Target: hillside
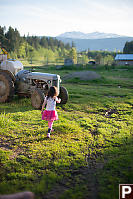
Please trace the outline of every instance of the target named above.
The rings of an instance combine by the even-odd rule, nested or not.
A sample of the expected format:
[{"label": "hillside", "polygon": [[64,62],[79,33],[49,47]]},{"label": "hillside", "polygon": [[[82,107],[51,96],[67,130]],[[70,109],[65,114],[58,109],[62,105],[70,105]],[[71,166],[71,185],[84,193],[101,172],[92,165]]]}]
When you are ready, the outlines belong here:
[{"label": "hillside", "polygon": [[58,37],[56,38],[64,42],[65,43],[67,43],[72,44],[72,40],[73,41],[78,51],[82,51],[90,49],[91,50],[105,50],[112,51],[116,50],[119,51],[117,50],[123,51],[124,46],[127,41],[128,41],[128,42],[133,40],[133,37],[124,37],[110,38],[94,39],[80,39],[70,38]]}]

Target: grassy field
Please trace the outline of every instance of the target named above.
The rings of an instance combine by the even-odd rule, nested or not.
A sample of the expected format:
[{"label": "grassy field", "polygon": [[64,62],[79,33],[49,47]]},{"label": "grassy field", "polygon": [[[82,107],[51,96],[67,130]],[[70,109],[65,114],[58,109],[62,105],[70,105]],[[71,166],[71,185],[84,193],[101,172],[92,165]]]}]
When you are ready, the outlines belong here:
[{"label": "grassy field", "polygon": [[77,70],[88,70],[95,71],[101,75],[101,79],[90,81],[81,81],[76,78],[61,82],[68,89],[69,95],[69,101],[66,105],[62,105],[57,106],[57,111],[60,119],[53,124],[55,130],[52,134],[51,139],[46,139],[47,129],[47,122],[41,120],[41,111],[32,109],[30,99],[25,98],[19,100],[16,95],[11,103],[0,104],[0,194],[11,193],[25,190],[29,190],[35,193],[37,199],[56,199],[54,198],[63,199],[110,199],[110,195],[112,199],[118,199],[119,191],[119,184],[133,183],[133,116],[133,67],[121,68],[123,67],[108,69],[101,66],[95,68],[88,66],[71,69],[56,70],[54,66],[48,67],[36,67],[35,71],[54,73],[58,74],[62,77]]}]

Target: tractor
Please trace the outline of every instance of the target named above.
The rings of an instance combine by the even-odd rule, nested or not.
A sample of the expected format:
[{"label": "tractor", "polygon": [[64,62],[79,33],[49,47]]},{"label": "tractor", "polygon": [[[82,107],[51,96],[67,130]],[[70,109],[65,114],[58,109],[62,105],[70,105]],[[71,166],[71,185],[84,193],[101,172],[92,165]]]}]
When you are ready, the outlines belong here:
[{"label": "tractor", "polygon": [[41,109],[44,98],[44,97],[47,93],[49,88],[52,86],[56,86],[58,89],[59,93],[58,97],[61,98],[61,104],[66,104],[68,99],[68,93],[66,88],[62,86],[60,86],[61,81],[60,76],[56,74],[44,73],[34,72],[26,70],[24,70],[23,65],[20,61],[17,60],[3,59],[3,55],[0,61],[0,102],[7,102],[11,101],[14,95],[30,97],[32,106],[36,109]]}]

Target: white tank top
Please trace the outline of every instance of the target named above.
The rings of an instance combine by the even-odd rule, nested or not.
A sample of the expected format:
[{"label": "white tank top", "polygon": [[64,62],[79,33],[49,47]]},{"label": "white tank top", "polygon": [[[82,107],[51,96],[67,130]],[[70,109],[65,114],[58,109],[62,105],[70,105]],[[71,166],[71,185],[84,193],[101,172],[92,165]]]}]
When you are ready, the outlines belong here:
[{"label": "white tank top", "polygon": [[50,97],[49,96],[48,100],[46,96],[44,100],[46,103],[46,110],[55,110],[56,106],[56,101],[59,99],[57,97],[54,99]]}]

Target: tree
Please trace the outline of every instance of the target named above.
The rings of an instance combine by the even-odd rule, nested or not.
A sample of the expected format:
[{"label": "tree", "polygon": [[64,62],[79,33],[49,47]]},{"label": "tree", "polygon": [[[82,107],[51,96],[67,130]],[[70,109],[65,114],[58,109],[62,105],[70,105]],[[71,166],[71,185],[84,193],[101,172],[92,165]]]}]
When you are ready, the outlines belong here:
[{"label": "tree", "polygon": [[80,55],[82,54],[78,54],[77,59],[77,63],[80,64],[87,64],[88,62],[88,56],[85,54]]},{"label": "tree", "polygon": [[25,58],[26,58],[27,52],[26,53],[27,43],[26,42],[22,42],[19,47],[18,50],[18,58],[22,58],[20,57]]},{"label": "tree", "polygon": [[50,37],[48,41],[48,43],[51,49],[54,51],[55,47],[54,49],[54,42],[53,38]]},{"label": "tree", "polygon": [[13,51],[17,53],[19,46],[22,40],[21,39],[20,34],[16,28],[15,30],[10,26],[6,34],[5,33],[6,40],[7,38],[6,43],[6,47],[9,52]]},{"label": "tree", "polygon": [[114,61],[114,60],[113,56],[109,55],[107,55],[104,59],[104,65],[112,65]]},{"label": "tree", "polygon": [[77,53],[76,48],[72,47],[70,51],[69,56],[72,60],[73,59],[74,64],[77,64]]},{"label": "tree", "polygon": [[44,63],[47,64],[55,61],[56,58],[54,52],[50,49],[46,49],[44,53]]},{"label": "tree", "polygon": [[73,40],[72,43],[72,48],[75,48],[75,44]]},{"label": "tree", "polygon": [[40,41],[40,45],[45,48],[48,48],[48,42],[46,38],[47,37],[42,37]]},{"label": "tree", "polygon": [[95,58],[97,64],[101,64],[102,56],[101,54],[97,54]]},{"label": "tree", "polygon": [[1,27],[0,25],[0,41],[2,45],[2,47],[5,47],[6,40],[5,35],[4,33],[6,28],[5,27]]},{"label": "tree", "polygon": [[30,45],[29,52],[29,57],[28,58],[31,64],[33,63],[31,62],[35,59],[36,53],[35,49],[31,46]]},{"label": "tree", "polygon": [[129,42],[126,42],[124,48],[123,49],[123,53],[128,54],[133,54],[133,41]]}]

